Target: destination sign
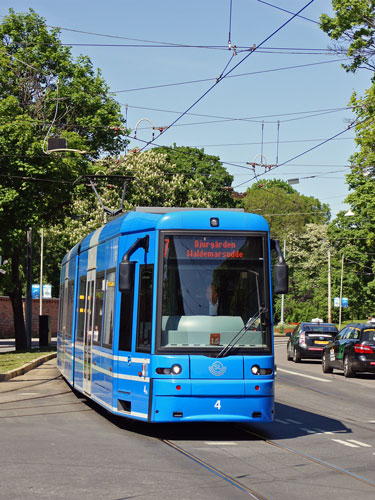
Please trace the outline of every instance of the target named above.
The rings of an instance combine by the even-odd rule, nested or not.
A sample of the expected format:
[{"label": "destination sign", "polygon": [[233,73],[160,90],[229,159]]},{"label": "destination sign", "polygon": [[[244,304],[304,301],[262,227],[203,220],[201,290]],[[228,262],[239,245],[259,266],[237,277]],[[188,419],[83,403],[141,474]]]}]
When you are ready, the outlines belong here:
[{"label": "destination sign", "polygon": [[223,239],[208,240],[201,238],[203,239],[191,239],[191,247],[186,249],[186,256],[190,258],[211,258],[226,259],[230,258],[237,259],[241,259],[244,257],[244,253],[240,250],[238,250],[236,242]]}]

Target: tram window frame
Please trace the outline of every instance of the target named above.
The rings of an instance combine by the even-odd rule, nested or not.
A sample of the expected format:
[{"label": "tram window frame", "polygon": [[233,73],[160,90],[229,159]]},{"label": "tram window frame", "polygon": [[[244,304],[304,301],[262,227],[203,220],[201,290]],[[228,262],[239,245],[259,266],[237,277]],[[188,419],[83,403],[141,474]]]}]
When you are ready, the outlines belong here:
[{"label": "tram window frame", "polygon": [[63,338],[67,338],[67,329],[66,327],[67,323],[68,303],[68,278],[66,278],[62,286],[63,286],[63,293],[62,314],[62,328]]},{"label": "tram window frame", "polygon": [[63,311],[64,291],[64,283],[61,283],[60,286],[59,295],[59,299],[58,318],[58,329],[61,333],[62,332],[63,324]]},{"label": "tram window frame", "polygon": [[133,320],[134,298],[134,285],[131,290],[126,292],[121,292],[120,318],[119,337],[118,346],[119,350],[124,351],[131,351],[132,343]]},{"label": "tram window frame", "polygon": [[[272,301],[272,296],[270,284],[271,269],[269,239],[269,231],[253,230],[235,231],[235,233],[226,229],[221,231],[183,230],[162,230],[159,232],[158,249],[158,272],[159,276],[163,276],[164,269],[165,247],[164,241],[167,236],[186,236],[203,237],[209,234],[214,234],[219,237],[227,237],[236,236],[240,237],[261,238],[263,263],[264,283],[264,301],[267,306],[264,315],[265,336],[267,347],[253,347],[241,346],[234,351],[238,355],[267,355],[272,354],[273,346],[271,326],[272,322],[270,313]],[[157,285],[157,296],[155,350],[155,354],[184,354],[188,352],[196,354],[211,354],[221,351],[219,347],[215,350],[211,348],[200,347],[194,350],[190,347],[186,346],[166,346],[162,345],[163,280],[158,278]]]},{"label": "tram window frame", "polygon": [[[140,352],[151,353],[153,309],[154,272],[154,264],[143,264],[139,266],[138,308],[137,315],[136,351]],[[144,336],[144,325],[149,325],[149,333],[147,337]],[[144,278],[146,274],[150,275],[151,279],[148,283]],[[142,299],[146,296],[146,301],[149,300],[149,303],[143,304]],[[142,343],[142,339],[147,339],[146,343]],[[146,288],[142,285],[146,284]]]},{"label": "tram window frame", "polygon": [[[101,345],[102,336],[103,330],[103,324],[105,304],[106,288],[106,282],[105,275],[104,271],[99,271],[96,275],[95,294],[94,303],[94,320],[93,327],[94,325],[93,336],[93,344],[97,345]],[[95,337],[96,327],[98,327],[98,335],[99,336]],[[101,299],[98,297],[98,292],[102,294]]]},{"label": "tram window frame", "polygon": [[[111,268],[106,271],[105,278],[106,287],[105,288],[104,311],[103,321],[103,325],[102,332],[103,330],[102,343],[103,347],[111,349],[113,342],[114,322],[115,308],[116,286],[116,268]],[[109,283],[111,283],[111,293],[109,293]]]},{"label": "tram window frame", "polygon": [[67,290],[67,300],[66,304],[67,308],[66,313],[66,325],[65,332],[66,338],[72,339],[72,335],[73,316],[74,306],[74,280],[70,280],[68,281]]},{"label": "tram window frame", "polygon": [[[84,338],[85,324],[86,302],[86,291],[87,277],[88,276],[84,275],[80,277],[78,295],[79,293],[77,304],[77,319],[76,340],[82,342]],[[81,300],[84,300],[82,305]],[[80,306],[83,305],[83,307]]]}]

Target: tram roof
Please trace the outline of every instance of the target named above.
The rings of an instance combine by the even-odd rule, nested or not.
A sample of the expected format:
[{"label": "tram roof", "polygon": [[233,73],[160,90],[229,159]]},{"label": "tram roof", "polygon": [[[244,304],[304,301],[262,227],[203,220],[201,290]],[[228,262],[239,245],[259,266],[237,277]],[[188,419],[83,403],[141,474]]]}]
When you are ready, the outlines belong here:
[{"label": "tram roof", "polygon": [[63,258],[63,263],[73,258],[78,253],[86,250],[94,245],[123,234],[158,230],[189,229],[205,230],[209,229],[213,229],[210,225],[210,219],[217,216],[221,222],[217,229],[268,231],[269,227],[265,219],[259,215],[246,213],[241,209],[201,208],[169,207],[137,207],[132,210],[113,218],[104,226],[92,232],[75,245],[67,255]]}]

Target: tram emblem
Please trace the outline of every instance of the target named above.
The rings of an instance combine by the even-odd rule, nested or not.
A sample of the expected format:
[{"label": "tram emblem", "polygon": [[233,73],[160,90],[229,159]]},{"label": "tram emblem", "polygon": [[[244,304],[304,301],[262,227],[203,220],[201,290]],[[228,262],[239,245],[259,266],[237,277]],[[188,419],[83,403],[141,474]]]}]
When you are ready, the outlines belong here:
[{"label": "tram emblem", "polygon": [[221,376],[225,374],[227,368],[219,361],[215,361],[209,368],[210,373],[215,376]]}]

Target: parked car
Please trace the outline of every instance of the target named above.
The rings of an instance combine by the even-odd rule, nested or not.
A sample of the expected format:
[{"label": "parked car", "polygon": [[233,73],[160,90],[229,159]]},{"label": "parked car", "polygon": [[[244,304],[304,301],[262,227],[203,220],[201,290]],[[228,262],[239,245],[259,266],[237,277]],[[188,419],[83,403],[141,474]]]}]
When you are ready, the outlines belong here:
[{"label": "parked car", "polygon": [[313,322],[303,322],[298,325],[290,335],[287,345],[287,359],[296,362],[300,362],[302,358],[317,359],[321,359],[323,350],[326,345],[333,341],[338,332],[337,328],[333,323]]},{"label": "parked car", "polygon": [[375,373],[375,323],[368,323],[366,324],[352,324],[348,325],[342,329],[334,340],[327,345],[324,349],[322,357],[322,369],[324,373],[332,373],[334,369],[344,370],[344,377],[349,377],[353,376],[358,372],[368,372]]}]

